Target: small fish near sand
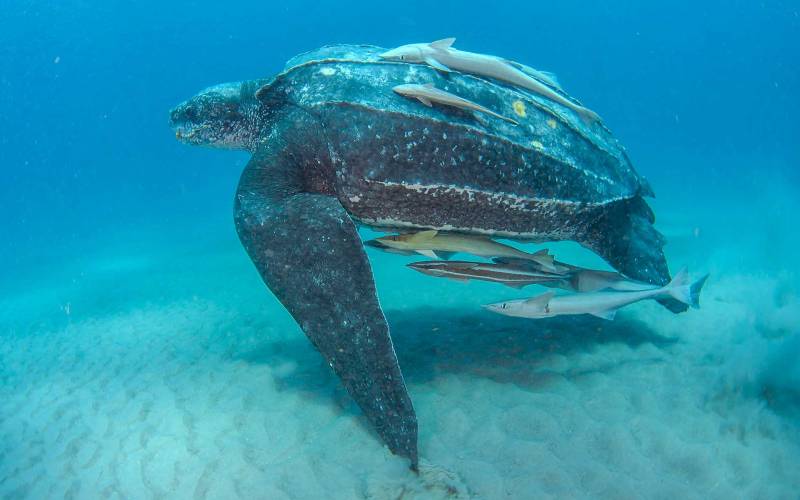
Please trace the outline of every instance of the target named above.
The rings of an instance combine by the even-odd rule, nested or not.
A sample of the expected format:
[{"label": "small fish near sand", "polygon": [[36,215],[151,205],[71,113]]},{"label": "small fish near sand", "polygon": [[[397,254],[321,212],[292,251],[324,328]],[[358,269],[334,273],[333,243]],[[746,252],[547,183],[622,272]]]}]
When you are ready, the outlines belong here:
[{"label": "small fish near sand", "polygon": [[486,258],[501,257],[511,257],[535,261],[545,271],[558,274],[557,270],[553,265],[553,257],[548,254],[546,249],[533,254],[528,253],[495,241],[490,238],[482,236],[440,232],[436,230],[427,230],[422,232],[386,236],[365,242],[367,245],[377,248],[412,252],[433,258],[449,259],[454,253],[466,253]]},{"label": "small fish near sand", "polygon": [[562,276],[546,273],[541,273],[530,271],[517,270],[501,264],[461,261],[423,261],[406,264],[410,268],[430,276],[446,278],[458,281],[478,280],[502,284],[514,288],[522,288],[529,285],[538,284],[547,285],[551,283],[563,280]]},{"label": "small fish near sand", "polygon": [[[430,43],[419,43],[404,45],[388,51],[379,56],[384,59],[414,63],[424,63],[441,71],[448,72],[453,70],[474,75],[493,78],[534,92],[575,112],[585,121],[589,123],[599,121],[600,117],[594,112],[569,100],[556,91],[550,86],[558,87],[554,79],[523,65],[510,63],[498,57],[453,49],[455,38],[446,38]],[[531,73],[539,74],[539,79]]]},{"label": "small fish near sand", "polygon": [[470,111],[484,113],[515,125],[520,125],[517,121],[499,114],[473,102],[446,91],[437,88],[431,83],[424,84],[404,84],[393,87],[393,91],[400,95],[417,100],[429,107],[431,107],[434,103]]},{"label": "small fish near sand", "polygon": [[[656,289],[660,286],[644,282],[629,279],[617,272],[604,271],[584,268],[557,261],[553,261],[553,266],[564,275],[561,280],[541,283],[546,286],[577,292],[592,292],[604,290],[627,291],[642,291]],[[534,261],[511,258],[495,258],[493,262],[505,265],[510,270],[538,272],[547,272]]]},{"label": "small fish near sand", "polygon": [[688,270],[684,269],[677,273],[671,282],[663,287],[649,290],[631,292],[609,291],[579,293],[557,296],[553,291],[527,299],[522,299],[500,302],[482,306],[489,311],[508,316],[537,319],[565,315],[577,315],[588,314],[612,321],[620,308],[643,300],[670,297],[694,308],[699,308],[699,294],[708,276],[704,276],[695,282],[690,284]]}]

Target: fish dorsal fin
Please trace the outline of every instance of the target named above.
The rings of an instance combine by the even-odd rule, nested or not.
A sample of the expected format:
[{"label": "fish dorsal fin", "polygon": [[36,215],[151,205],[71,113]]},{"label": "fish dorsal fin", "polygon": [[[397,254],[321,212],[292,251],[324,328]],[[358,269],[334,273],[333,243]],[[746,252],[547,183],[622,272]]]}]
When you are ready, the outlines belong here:
[{"label": "fish dorsal fin", "polygon": [[547,268],[552,268],[552,270],[555,270],[554,263],[554,258],[550,255],[546,249],[532,254],[533,260],[546,267]]},{"label": "fish dorsal fin", "polygon": [[435,88],[434,84],[429,82],[430,83],[426,83],[422,84],[422,87],[430,89]]},{"label": "fish dorsal fin", "polygon": [[548,305],[550,301],[554,296],[556,292],[546,292],[546,293],[527,299],[524,303],[529,306],[536,306],[543,311]]},{"label": "fish dorsal fin", "polygon": [[599,318],[607,320],[613,320],[615,317],[617,310],[615,309],[611,309],[613,310],[600,311],[589,313],[592,315]]},{"label": "fish dorsal fin", "polygon": [[416,243],[428,241],[434,238],[438,234],[438,230],[427,230],[421,231],[416,233],[408,238],[408,241]]},{"label": "fish dorsal fin", "polygon": [[545,83],[548,83],[560,90],[562,90],[559,82],[557,77],[554,73],[547,71],[539,70],[539,73],[546,78]]},{"label": "fish dorsal fin", "polygon": [[491,259],[494,263],[509,266],[513,266],[519,268],[530,269],[534,269],[535,264],[528,259],[517,258],[513,257],[496,257]]},{"label": "fish dorsal fin", "polygon": [[453,37],[449,37],[451,38],[446,38],[435,41],[429,44],[432,48],[439,49],[448,49],[453,45],[456,40],[457,39]]},{"label": "fish dorsal fin", "polygon": [[453,257],[452,256],[456,254],[456,252],[440,251],[434,251],[434,254],[439,258],[444,260],[448,260]]},{"label": "fish dorsal fin", "polygon": [[532,254],[535,256],[544,257],[548,257],[549,255],[549,250],[547,249],[542,249]]},{"label": "fish dorsal fin", "polygon": [[417,100],[421,102],[423,104],[428,107],[432,107],[432,102],[427,97],[421,96],[416,96]]},{"label": "fish dorsal fin", "polygon": [[506,63],[527,74],[558,90],[564,92],[557,77],[554,73],[541,70],[537,70],[524,64],[514,61],[506,59],[501,59]]},{"label": "fish dorsal fin", "polygon": [[434,259],[438,258],[438,257],[434,251],[430,250],[417,250],[416,252],[421,255]]},{"label": "fish dorsal fin", "polygon": [[530,284],[531,283],[525,282],[503,282],[503,284],[509,287],[517,289],[521,289]]}]

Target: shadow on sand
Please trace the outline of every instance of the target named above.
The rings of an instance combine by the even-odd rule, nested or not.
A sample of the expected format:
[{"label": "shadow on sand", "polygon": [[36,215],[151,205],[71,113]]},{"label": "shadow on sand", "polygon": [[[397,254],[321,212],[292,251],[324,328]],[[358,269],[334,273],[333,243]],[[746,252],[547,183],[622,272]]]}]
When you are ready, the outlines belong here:
[{"label": "shadow on sand", "polygon": [[[513,383],[523,387],[534,388],[546,383],[556,374],[537,365],[556,355],[568,356],[572,353],[590,352],[601,344],[620,343],[633,347],[648,343],[662,348],[673,344],[677,340],[657,335],[646,323],[620,316],[614,322],[588,316],[555,318],[535,321],[501,316],[482,311],[425,307],[406,310],[391,310],[386,312],[401,368],[409,385],[425,384],[445,374],[469,374],[503,383]],[[295,335],[266,344],[242,356],[245,361],[289,368],[275,370],[276,381],[281,389],[299,391],[312,398],[321,397],[330,400],[333,391],[344,407],[352,406],[329,367],[301,333]],[[609,362],[608,366],[597,367],[590,371],[608,372],[615,369],[621,362]],[[580,376],[581,372],[569,372],[570,376]],[[637,360],[631,362],[652,362],[659,360]]]}]

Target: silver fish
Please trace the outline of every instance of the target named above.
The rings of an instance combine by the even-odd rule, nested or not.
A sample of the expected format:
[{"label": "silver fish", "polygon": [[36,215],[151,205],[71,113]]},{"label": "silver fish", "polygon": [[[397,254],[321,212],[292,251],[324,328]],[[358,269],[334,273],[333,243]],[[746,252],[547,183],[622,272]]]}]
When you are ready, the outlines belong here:
[{"label": "silver fish", "polygon": [[415,252],[431,258],[449,258],[452,254],[461,252],[487,258],[498,257],[511,257],[534,261],[545,271],[558,274],[557,270],[553,267],[553,257],[545,250],[531,254],[481,236],[441,232],[434,230],[426,230],[421,232],[385,236],[366,242],[367,245],[379,248],[390,248],[395,250]]},{"label": "silver fish", "polygon": [[[628,291],[641,291],[659,288],[659,286],[639,281],[631,280],[616,272],[603,271],[584,268],[554,261],[552,265],[555,270],[564,275],[562,280],[551,282],[543,283],[544,286],[559,288],[570,291],[581,292],[591,292],[605,290]],[[534,272],[548,272],[534,261],[504,257],[492,259],[497,263],[505,265],[510,269],[527,270]]]},{"label": "silver fish", "polygon": [[683,268],[666,286],[650,290],[630,292],[608,291],[602,292],[580,293],[557,296],[553,291],[527,299],[514,300],[485,305],[484,308],[496,313],[509,316],[538,319],[562,315],[573,315],[588,314],[610,320],[614,318],[618,309],[641,300],[671,297],[695,308],[699,308],[699,293],[708,276],[703,277],[694,283],[690,283],[687,270]]},{"label": "silver fish", "polygon": [[567,99],[544,83],[523,70],[528,67],[520,66],[516,67],[505,60],[497,57],[458,50],[452,47],[456,38],[448,38],[429,43],[419,43],[404,45],[383,53],[380,57],[387,60],[397,60],[412,63],[425,63],[441,71],[448,72],[452,70],[494,78],[530,90],[575,112],[587,122],[599,121],[600,117],[594,112]]},{"label": "silver fish", "polygon": [[394,91],[402,96],[416,99],[430,107],[434,103],[455,107],[457,108],[485,113],[518,126],[517,121],[499,114],[471,101],[437,88],[431,83],[425,84],[404,84],[393,87]]},{"label": "silver fish", "polygon": [[501,264],[460,261],[423,261],[406,264],[410,268],[430,276],[447,278],[459,281],[477,280],[498,283],[514,288],[520,288],[534,284],[544,284],[561,280],[561,276],[557,275],[512,269]]}]

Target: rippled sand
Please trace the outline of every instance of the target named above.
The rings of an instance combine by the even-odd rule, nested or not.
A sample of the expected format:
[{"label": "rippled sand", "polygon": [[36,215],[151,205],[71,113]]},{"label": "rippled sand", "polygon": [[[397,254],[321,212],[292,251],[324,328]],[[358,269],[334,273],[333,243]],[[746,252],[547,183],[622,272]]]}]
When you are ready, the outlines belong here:
[{"label": "rippled sand", "polygon": [[0,302],[0,447],[0,498],[535,498],[552,497],[655,498],[793,498],[800,489],[800,432],[791,376],[796,376],[798,298],[786,278],[727,273],[714,274],[702,296],[703,309],[675,317],[651,302],[622,311],[613,323],[590,317],[528,321],[492,315],[476,307],[483,302],[531,293],[476,283],[466,285],[425,277],[401,266],[409,259],[373,253],[378,285],[420,423],[421,475],[415,476],[382,446],[320,357],[276,301],[264,289],[243,253],[232,244],[191,254],[85,260],[67,273],[81,278],[76,281],[39,279],[20,286]]}]

